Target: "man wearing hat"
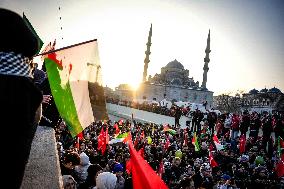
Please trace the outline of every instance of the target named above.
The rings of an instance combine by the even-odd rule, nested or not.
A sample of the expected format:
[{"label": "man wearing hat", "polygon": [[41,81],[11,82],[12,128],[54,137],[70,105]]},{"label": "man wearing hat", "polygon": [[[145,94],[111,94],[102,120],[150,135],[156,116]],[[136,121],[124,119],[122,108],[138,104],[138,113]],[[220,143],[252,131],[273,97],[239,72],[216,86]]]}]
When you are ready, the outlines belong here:
[{"label": "man wearing hat", "polygon": [[[9,162],[11,158],[15,157],[17,160],[10,164],[4,163],[1,168],[7,172],[1,177],[3,181],[9,180],[9,188],[20,188],[26,164],[29,156],[31,145],[37,125],[38,120],[35,119],[36,113],[39,108],[42,101],[42,95],[33,82],[32,68],[32,57],[38,52],[39,46],[39,42],[33,33],[25,23],[22,17],[12,11],[0,8],[0,20],[1,24],[0,37],[0,97],[1,123],[2,141],[11,141],[10,145],[2,145],[1,151],[6,154],[10,154],[7,156],[3,156],[3,162]],[[37,119],[41,119],[39,115]],[[10,139],[12,135],[13,140]]]},{"label": "man wearing hat", "polygon": [[224,174],[222,177],[223,183],[220,188],[221,189],[237,189],[237,187],[234,181],[231,177],[230,175]]},{"label": "man wearing hat", "polygon": [[122,175],[123,175],[123,167],[120,163],[116,163],[114,166],[113,171],[114,174],[116,174],[117,180],[116,187],[114,188],[119,189],[124,189],[125,180]]}]

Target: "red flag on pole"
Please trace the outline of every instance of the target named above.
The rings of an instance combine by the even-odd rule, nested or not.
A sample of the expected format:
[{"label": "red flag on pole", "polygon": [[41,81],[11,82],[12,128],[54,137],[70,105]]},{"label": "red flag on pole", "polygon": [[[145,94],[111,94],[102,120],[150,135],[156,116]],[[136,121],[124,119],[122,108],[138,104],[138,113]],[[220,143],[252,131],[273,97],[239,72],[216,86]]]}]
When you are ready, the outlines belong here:
[{"label": "red flag on pole", "polygon": [[127,174],[130,174],[132,171],[132,165],[131,160],[128,160],[126,163],[126,170]]},{"label": "red flag on pole", "polygon": [[140,154],[141,156],[144,160],[144,148],[142,147],[138,152],[139,156]]},{"label": "red flag on pole", "polygon": [[240,153],[244,153],[245,151],[246,137],[245,135],[241,135],[239,145]]},{"label": "red flag on pole", "polygon": [[212,168],[218,166],[218,164],[214,159],[211,151],[209,151],[209,161]]},{"label": "red flag on pole", "polygon": [[108,138],[108,127],[105,132],[103,128],[102,127],[100,134],[98,138],[98,148],[96,149],[101,150],[102,154],[104,155],[104,154],[106,150],[107,144],[109,139]]},{"label": "red flag on pole", "polygon": [[131,158],[132,170],[133,188],[136,189],[146,189],[144,188],[151,189],[168,189],[168,188],[161,178],[160,178],[147,162],[140,156],[134,148],[132,143],[130,141],[129,143],[129,147]]}]

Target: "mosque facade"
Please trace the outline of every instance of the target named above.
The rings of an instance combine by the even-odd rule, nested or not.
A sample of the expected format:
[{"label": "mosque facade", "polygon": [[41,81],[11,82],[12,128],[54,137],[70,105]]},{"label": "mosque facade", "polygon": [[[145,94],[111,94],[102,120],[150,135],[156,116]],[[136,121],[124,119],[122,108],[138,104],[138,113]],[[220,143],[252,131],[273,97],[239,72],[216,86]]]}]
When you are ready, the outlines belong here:
[{"label": "mosque facade", "polygon": [[193,77],[189,77],[189,70],[185,69],[183,65],[176,60],[172,60],[174,61],[169,62],[166,66],[161,68],[161,74],[155,74],[154,77],[149,76],[147,81],[142,83],[138,89],[136,93],[136,99],[143,99],[160,101],[164,99],[171,101],[183,101],[195,103],[204,103],[207,101],[208,106],[211,106],[213,102],[213,92],[199,86],[199,81],[194,81]]},{"label": "mosque facade", "polygon": [[147,71],[150,60],[149,55],[150,57],[151,52],[150,52],[152,32],[152,24],[148,36],[147,49],[145,52],[144,69],[142,82],[140,86],[136,92],[135,98],[138,99],[153,100],[160,101],[164,99],[171,101],[182,101],[194,103],[207,103],[208,107],[212,106],[213,102],[213,92],[207,89],[206,85],[207,81],[207,74],[209,69],[208,64],[210,61],[209,57],[210,49],[210,29],[209,31],[207,41],[207,45],[205,50],[205,54],[203,71],[203,80],[201,86],[200,86],[198,81],[194,81],[193,77],[189,77],[189,70],[185,69],[183,65],[179,61],[175,60],[169,62],[166,66],[161,68],[161,72],[153,76],[149,76],[147,81]]}]

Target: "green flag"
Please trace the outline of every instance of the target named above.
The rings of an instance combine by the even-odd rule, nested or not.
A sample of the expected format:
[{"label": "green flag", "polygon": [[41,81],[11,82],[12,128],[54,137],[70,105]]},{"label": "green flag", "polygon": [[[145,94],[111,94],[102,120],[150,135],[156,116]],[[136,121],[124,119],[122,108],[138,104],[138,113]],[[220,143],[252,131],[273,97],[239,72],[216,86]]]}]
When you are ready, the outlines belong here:
[{"label": "green flag", "polygon": [[198,138],[195,132],[194,135],[192,139],[192,143],[195,147],[195,151],[200,151],[200,147],[198,142]]},{"label": "green flag", "polygon": [[38,43],[39,50],[38,48],[37,54],[39,53],[44,43],[43,42],[38,35],[34,29],[32,25],[28,19],[23,12],[23,19],[26,24],[32,32],[37,39],[39,44]]}]

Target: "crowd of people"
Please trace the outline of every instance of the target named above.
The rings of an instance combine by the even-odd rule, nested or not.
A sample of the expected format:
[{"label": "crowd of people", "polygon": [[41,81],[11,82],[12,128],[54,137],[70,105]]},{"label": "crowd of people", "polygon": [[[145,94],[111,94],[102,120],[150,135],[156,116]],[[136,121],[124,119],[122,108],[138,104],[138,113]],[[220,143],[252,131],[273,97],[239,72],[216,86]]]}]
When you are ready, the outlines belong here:
[{"label": "crowd of people", "polygon": [[[166,102],[163,106],[156,101],[151,102],[153,103],[143,102],[139,102],[124,100],[124,101],[117,99],[106,97],[106,102],[109,103],[115,104],[141,110],[155,113],[163,115],[175,117],[177,115],[175,111],[179,111],[178,114],[183,115],[188,115],[188,114],[190,111],[190,107],[188,106],[186,106],[182,108],[177,108],[177,106],[169,106]],[[173,103],[169,102],[167,103],[171,104]]]},{"label": "crowd of people", "polygon": [[[271,114],[267,113],[261,114],[244,111],[241,115],[230,113],[218,115],[214,112],[203,113],[199,110],[182,109],[175,107],[169,110],[156,106],[135,107],[141,109],[149,110],[176,117],[175,125],[159,125],[151,123],[139,123],[134,120],[108,120],[96,121],[75,137],[71,137],[68,127],[59,115],[52,97],[44,68],[39,71],[32,62],[33,56],[37,54],[39,49],[38,40],[20,16],[12,11],[0,9],[0,18],[2,22],[0,52],[0,63],[1,109],[2,115],[1,120],[3,133],[12,133],[14,140],[10,140],[11,135],[3,135],[3,140],[14,142],[10,145],[4,145],[2,151],[10,156],[2,156],[4,162],[9,162],[12,155],[18,159],[11,164],[4,163],[2,169],[8,171],[0,177],[6,181],[10,181],[8,188],[20,188],[35,131],[38,124],[53,127],[55,131],[59,159],[64,188],[93,189],[124,189],[133,188],[132,168],[129,144],[131,143],[139,154],[143,158],[170,189],[184,189],[217,188],[223,189],[234,188],[284,188],[284,157],[283,153],[284,145],[284,115],[279,113]],[[118,136],[125,134],[131,138],[126,142],[113,142]],[[190,121],[185,125],[180,125],[179,119],[182,114],[188,116]]]},{"label": "crowd of people", "polygon": [[[121,189],[133,188],[133,180],[129,160],[131,159],[128,144],[122,142],[114,143],[108,143],[120,134],[131,133],[133,144],[135,148],[161,178],[169,188],[177,189],[182,188],[218,188],[222,189],[229,188],[280,188],[284,186],[283,167],[279,166],[282,152],[279,146],[284,134],[284,114],[277,113],[272,115],[266,112],[261,114],[245,111],[240,114],[232,113],[218,114],[213,111],[203,112],[199,110],[192,110],[188,107],[173,106],[169,108],[144,104],[132,104],[131,108],[138,108],[142,110],[163,114],[169,116],[175,117],[175,125],[159,125],[151,123],[140,123],[133,120],[109,120],[97,121],[88,127],[78,136],[74,138],[70,135],[68,127],[59,115],[51,95],[47,79],[44,75],[44,70],[34,69],[38,79],[36,84],[41,90],[47,103],[43,103],[43,116],[40,124],[50,126],[55,129],[62,174],[65,188],[91,189],[95,188],[99,189],[112,188]],[[180,125],[179,120],[182,115],[189,117],[186,125]],[[105,147],[99,143],[102,132],[107,139]]]},{"label": "crowd of people", "polygon": [[[100,183],[113,183],[114,188],[132,188],[132,181],[131,172],[128,163],[130,156],[127,144],[121,143],[108,144],[104,152],[97,146],[102,130],[106,131],[110,141],[118,134],[130,132],[134,146],[141,155],[165,182],[169,188],[275,188],[280,188],[284,186],[283,172],[277,167],[282,152],[279,148],[280,139],[284,137],[284,119],[283,114],[262,114],[243,112],[243,115],[231,114],[217,115],[213,113],[206,115],[198,111],[194,111],[191,124],[182,130],[180,125],[158,125],[150,123],[138,123],[127,120],[121,120],[113,123],[111,120],[95,122],[83,131],[82,135],[78,138],[71,138],[66,126],[63,121],[55,128],[62,173],[64,175],[71,175],[72,179],[78,188],[103,188]],[[108,175],[100,178],[101,173]],[[177,132],[169,132],[168,128]]]}]

